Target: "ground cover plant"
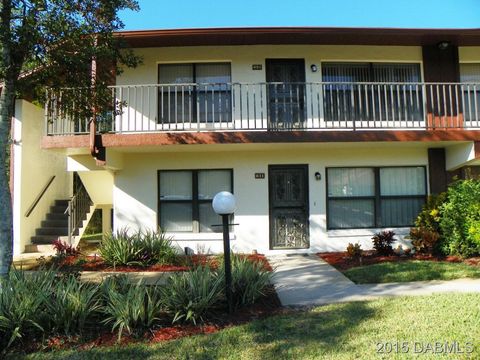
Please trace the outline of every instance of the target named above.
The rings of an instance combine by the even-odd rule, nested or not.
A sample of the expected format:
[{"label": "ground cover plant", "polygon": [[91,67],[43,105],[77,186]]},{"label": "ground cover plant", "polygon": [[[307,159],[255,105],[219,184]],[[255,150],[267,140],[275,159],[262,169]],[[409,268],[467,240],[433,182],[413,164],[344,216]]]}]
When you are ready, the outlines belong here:
[{"label": "ground cover plant", "polygon": [[[171,333],[184,334],[201,332],[226,326],[235,314],[228,314],[224,290],[224,270],[221,266],[193,265],[186,271],[172,274],[165,283],[149,286],[142,282],[132,283],[122,274],[109,277],[101,283],[87,283],[80,280],[77,273],[63,272],[50,269],[27,273],[13,269],[0,290],[0,357],[5,354],[1,351],[36,350],[63,344],[67,347],[87,342],[102,343],[101,337],[118,341],[124,339],[135,340],[149,338],[161,339],[175,336]],[[272,273],[263,263],[249,260],[247,256],[232,254],[232,270],[235,293],[238,297],[235,309],[250,309],[265,300],[276,296],[270,284]],[[277,300],[273,300],[273,306],[265,307],[261,312],[274,312],[280,304]]]},{"label": "ground cover plant", "polygon": [[[127,344],[123,346],[78,348],[32,354],[21,357],[11,355],[13,359],[47,360],[60,359],[89,359],[116,360],[146,358],[153,359],[345,359],[373,359],[377,358],[400,359],[419,358],[423,359],[454,358],[474,359],[480,357],[480,348],[478,342],[480,331],[478,324],[480,320],[479,294],[439,294],[429,296],[386,298],[373,301],[342,303],[318,307],[307,311],[287,311],[283,314],[254,321],[240,326],[236,326],[211,334],[187,337],[172,341],[153,344],[149,341]],[[385,346],[397,344],[404,345],[403,352],[387,352],[389,348]],[[430,346],[440,342],[442,354],[434,353]],[[451,345],[455,342],[459,346],[455,347]]]},{"label": "ground cover plant", "polygon": [[160,230],[155,232],[149,230],[143,231],[131,232],[127,229],[121,229],[114,233],[110,233],[106,234],[100,243],[99,252],[106,264],[113,266],[126,266],[135,265],[143,267],[156,264],[175,264],[178,259],[178,252],[172,244],[171,238],[167,237],[164,231]]}]

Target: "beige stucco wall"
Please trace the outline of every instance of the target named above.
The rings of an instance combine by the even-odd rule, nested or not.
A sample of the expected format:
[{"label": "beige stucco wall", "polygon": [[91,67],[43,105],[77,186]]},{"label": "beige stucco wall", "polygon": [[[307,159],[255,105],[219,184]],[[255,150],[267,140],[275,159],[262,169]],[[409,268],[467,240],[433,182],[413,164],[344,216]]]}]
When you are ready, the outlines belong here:
[{"label": "beige stucco wall", "polygon": [[[63,154],[52,151],[41,149],[41,141],[44,134],[44,114],[42,109],[24,100],[18,100],[15,107],[14,126],[14,202],[13,210],[14,224],[14,255],[22,253],[26,245],[30,243],[30,237],[35,234],[35,229],[40,226],[40,222],[44,219],[55,199],[67,199],[70,195],[71,173],[66,172],[66,158]],[[53,174],[56,178],[29,217],[24,216],[27,210]]]},{"label": "beige stucco wall", "polygon": [[462,62],[480,62],[480,47],[478,46],[471,46],[469,47],[459,47],[459,61]]},{"label": "beige stucco wall", "polygon": [[[248,45],[246,46],[207,46],[185,47],[152,48],[138,49],[134,51],[143,58],[143,65],[135,69],[127,69],[117,80],[117,85],[154,84],[158,82],[158,72],[157,67],[159,63],[220,61],[231,62],[232,82],[265,82],[265,58],[304,58],[306,65],[306,82],[321,81],[321,70],[314,73],[309,70],[311,64],[321,65],[321,61],[351,61],[422,62],[422,52],[421,47],[409,46],[349,46],[315,45]],[[263,64],[262,70],[252,70],[252,64]]]},{"label": "beige stucco wall", "polygon": [[[157,227],[157,171],[169,169],[188,169],[233,168],[234,178],[234,192],[237,198],[237,210],[235,214],[235,222],[240,224],[234,228],[233,248],[238,251],[250,251],[254,249],[263,253],[269,253],[268,188],[268,164],[308,164],[309,171],[310,235],[311,248],[307,251],[344,250],[348,242],[361,242],[365,248],[369,248],[374,230],[342,230],[326,231],[325,168],[331,166],[371,166],[394,165],[427,165],[427,147],[418,146],[389,146],[383,145],[359,146],[344,144],[335,144],[331,146],[321,146],[317,144],[290,147],[279,144],[273,145],[267,150],[221,152],[215,151],[135,154],[124,154],[124,169],[116,172],[114,179],[113,199],[114,211],[114,225],[116,230],[126,227],[132,229]],[[214,252],[223,250],[219,234],[172,234],[181,248],[188,246],[196,251],[202,249]],[[262,172],[266,174],[266,179],[254,179],[255,172]],[[322,175],[322,181],[316,181],[313,174],[318,170]],[[405,234],[405,228],[399,232]]]},{"label": "beige stucco wall", "polygon": [[[126,69],[117,79],[117,85],[158,84],[158,64],[162,63],[189,62],[206,62],[210,61],[221,62],[231,62],[232,82],[262,82],[266,80],[265,69],[265,58],[305,58],[306,70],[306,82],[321,82],[321,63],[327,61],[413,62],[422,63],[422,48],[418,46],[368,46],[352,45],[348,46],[334,45],[247,45],[245,46],[208,46],[151,48],[135,49],[135,52],[143,58],[143,64],[134,69]],[[459,62],[480,62],[480,46],[470,46],[468,47],[459,47]],[[320,70],[315,73],[310,71],[310,64],[318,65]],[[263,64],[262,70],[252,70],[252,64]]]}]

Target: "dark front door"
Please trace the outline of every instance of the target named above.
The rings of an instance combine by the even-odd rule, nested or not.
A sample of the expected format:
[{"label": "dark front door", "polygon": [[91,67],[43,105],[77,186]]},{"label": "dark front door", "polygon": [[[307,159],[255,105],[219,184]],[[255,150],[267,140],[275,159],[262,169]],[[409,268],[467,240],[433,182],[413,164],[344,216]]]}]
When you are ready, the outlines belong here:
[{"label": "dark front door", "polygon": [[309,248],[308,223],[308,169],[306,165],[271,165],[269,169],[270,239],[270,249],[302,249]]},{"label": "dark front door", "polygon": [[268,103],[269,127],[273,129],[282,129],[303,128],[305,117],[305,63],[303,59],[266,59],[266,75],[268,99]]}]

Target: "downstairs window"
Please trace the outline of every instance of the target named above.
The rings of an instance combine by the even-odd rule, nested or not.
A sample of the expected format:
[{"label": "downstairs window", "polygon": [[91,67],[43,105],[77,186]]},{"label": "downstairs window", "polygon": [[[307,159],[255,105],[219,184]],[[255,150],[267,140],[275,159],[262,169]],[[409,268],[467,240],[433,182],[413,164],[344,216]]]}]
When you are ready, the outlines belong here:
[{"label": "downstairs window", "polygon": [[158,175],[159,191],[159,224],[161,228],[169,232],[220,232],[222,227],[212,227],[212,225],[221,224],[221,218],[213,211],[212,204],[213,197],[220,191],[233,191],[233,178],[231,169],[220,169],[218,170],[171,170],[159,171]]},{"label": "downstairs window", "polygon": [[426,199],[427,192],[426,181],[426,169],[422,166],[416,167],[369,167],[347,168],[327,168],[327,229],[343,229],[412,226]]}]

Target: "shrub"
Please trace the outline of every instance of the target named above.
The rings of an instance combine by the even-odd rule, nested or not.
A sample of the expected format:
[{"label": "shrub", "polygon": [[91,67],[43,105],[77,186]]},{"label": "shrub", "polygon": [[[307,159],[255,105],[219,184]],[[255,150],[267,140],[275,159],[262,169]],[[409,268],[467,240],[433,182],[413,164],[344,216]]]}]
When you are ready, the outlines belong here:
[{"label": "shrub", "polygon": [[[232,294],[233,306],[236,308],[252,304],[259,298],[265,295],[265,289],[270,284],[272,276],[272,272],[265,270],[263,263],[261,263],[250,260],[246,257],[232,254]],[[224,280],[224,262],[218,270],[218,276],[223,280]],[[224,281],[222,282],[222,288],[224,288]]]},{"label": "shrub", "polygon": [[9,274],[8,278],[1,283],[0,288],[0,348],[8,348],[15,342],[24,339],[29,341],[37,336],[41,335],[48,330],[48,317],[45,311],[45,305],[48,301],[55,278],[55,272],[51,271],[43,271],[27,275],[23,272],[12,269]]},{"label": "shrub", "polygon": [[465,180],[457,181],[450,186],[447,192],[447,201],[440,206],[440,219],[439,223],[442,235],[441,248],[442,252],[446,254],[459,255],[465,257],[474,256],[480,254],[480,180],[472,180]]},{"label": "shrub", "polygon": [[166,238],[165,232],[161,231],[154,232],[149,230],[143,233],[142,239],[145,253],[150,255],[152,257],[150,259],[151,263],[160,264],[176,264],[178,261],[178,253],[172,245],[171,238]]},{"label": "shrub", "polygon": [[409,239],[411,239],[412,245],[416,252],[426,254],[431,254],[435,253],[438,242],[440,238],[440,234],[438,232],[422,227],[417,227],[410,230]]},{"label": "shrub", "polygon": [[203,321],[203,317],[210,311],[217,306],[219,302],[222,298],[221,293],[222,278],[208,267],[198,266],[190,271],[183,273],[174,274],[168,280],[166,285],[162,289],[162,297],[163,303],[167,311],[173,315],[173,323],[180,321],[191,322],[195,324],[199,321]]},{"label": "shrub", "polygon": [[172,263],[176,262],[177,254],[171,243],[171,239],[166,237],[164,232],[159,230],[158,232],[147,231],[143,233],[139,231],[130,235],[127,229],[123,229],[114,233],[106,234],[99,247],[99,253],[107,264],[115,266],[120,265],[132,266],[130,265],[147,266],[157,264]]},{"label": "shrub", "polygon": [[396,240],[394,239],[395,233],[392,231],[383,231],[378,233],[377,233],[372,237],[373,245],[374,248],[377,254],[383,256],[387,256],[392,254],[393,252],[392,243]]},{"label": "shrub", "polygon": [[141,281],[135,284],[130,284],[125,276],[111,277],[105,281],[102,288],[105,304],[102,310],[104,317],[103,323],[112,325],[112,331],[118,330],[118,340],[120,340],[123,333],[126,332],[129,334],[137,335],[141,334],[146,330],[152,327],[160,318],[162,311],[160,291],[157,286],[147,286]]},{"label": "shrub", "polygon": [[426,230],[431,231],[438,233],[440,232],[440,209],[443,203],[446,201],[447,195],[446,193],[440,193],[442,194],[428,196],[426,203],[423,205],[422,210],[417,217],[415,221],[415,226],[418,228],[422,228]]},{"label": "shrub", "polygon": [[359,243],[354,243],[356,244],[349,243],[346,249],[347,255],[350,259],[356,260],[360,259],[363,253],[363,249],[362,251],[361,246]]},{"label": "shrub", "polygon": [[53,330],[69,335],[82,333],[85,327],[87,320],[99,309],[100,305],[98,294],[98,285],[89,283],[81,283],[75,276],[71,275],[61,279],[53,285],[51,296],[46,304],[47,312],[49,320],[52,324]]}]

